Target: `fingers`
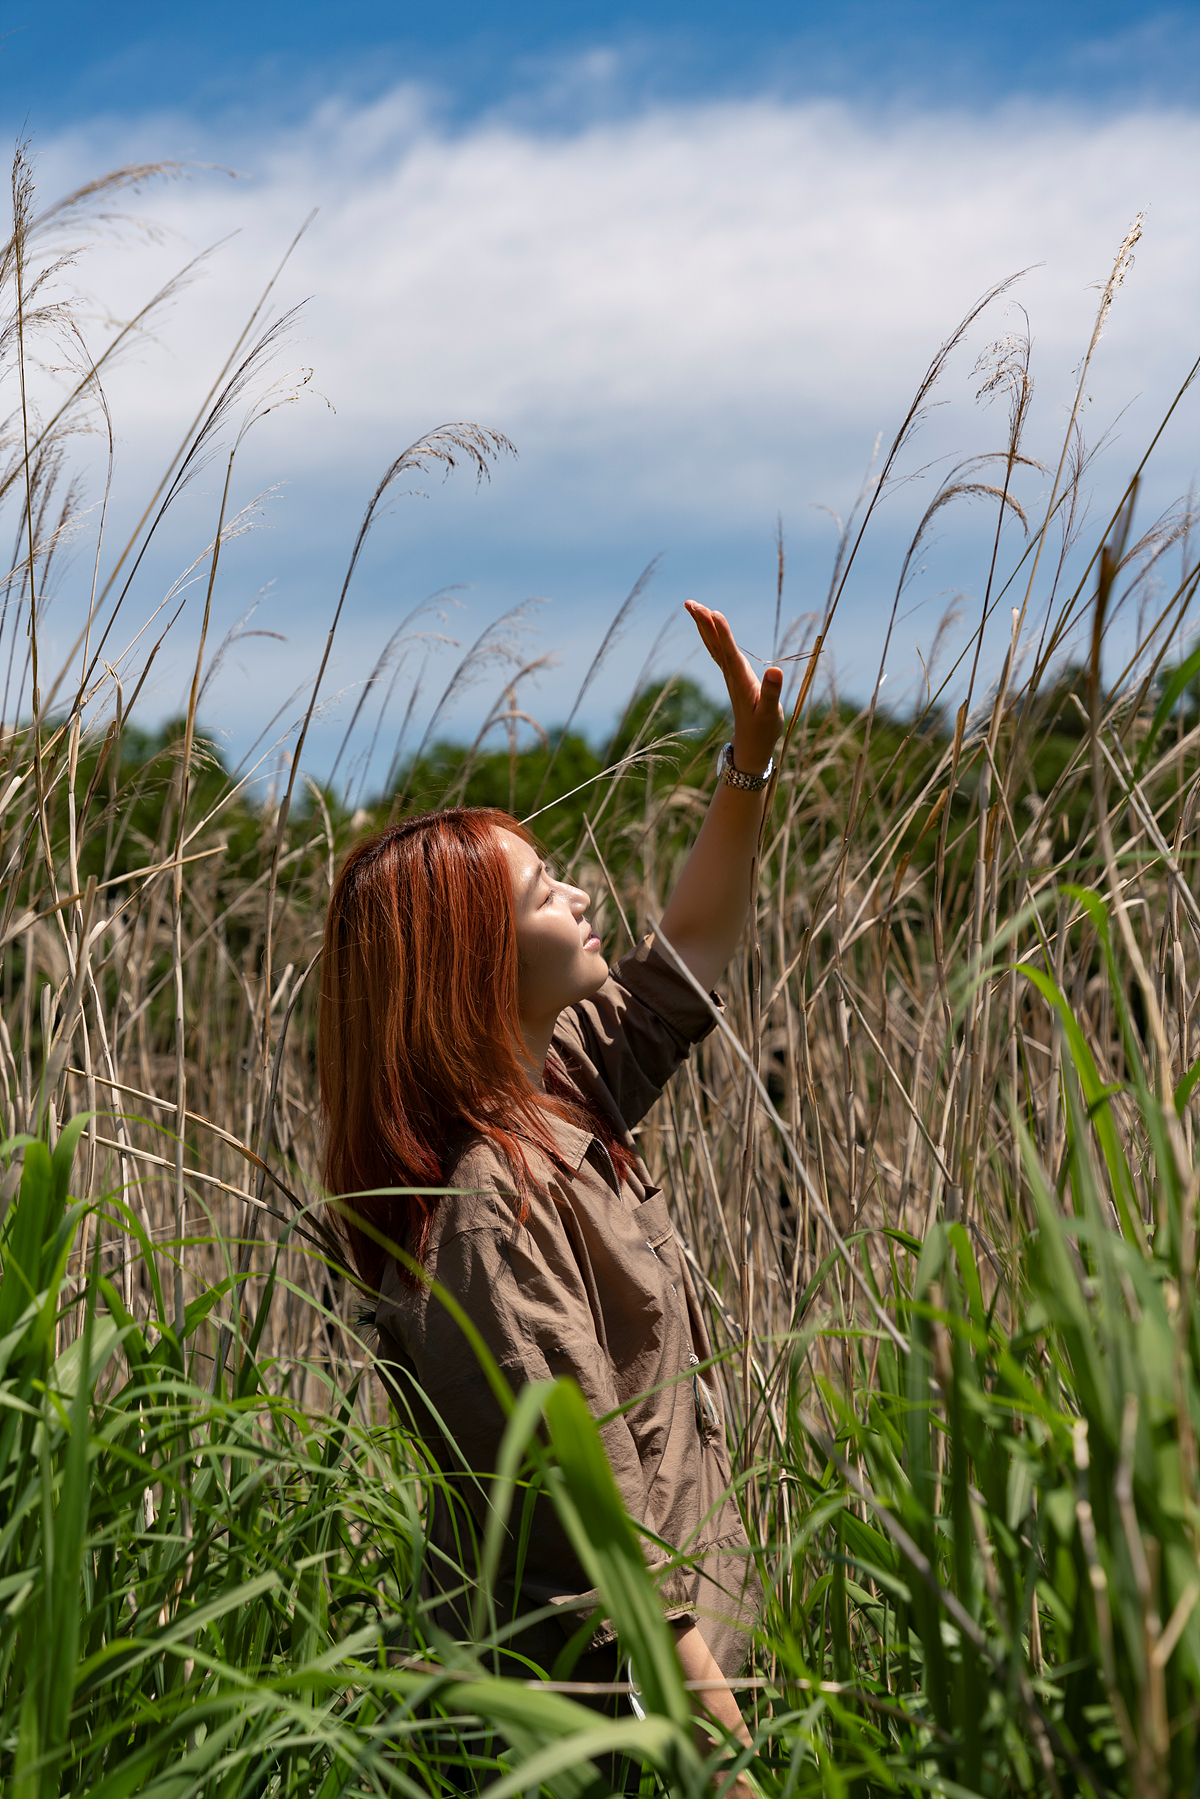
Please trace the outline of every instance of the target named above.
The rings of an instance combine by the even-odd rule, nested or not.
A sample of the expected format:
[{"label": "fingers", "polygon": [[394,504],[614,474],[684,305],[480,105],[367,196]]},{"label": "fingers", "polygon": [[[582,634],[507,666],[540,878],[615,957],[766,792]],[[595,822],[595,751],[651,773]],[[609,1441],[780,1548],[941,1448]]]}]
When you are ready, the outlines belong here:
[{"label": "fingers", "polygon": [[733,682],[745,688],[747,701],[756,710],[764,703],[771,709],[779,705],[784,678],[782,669],[774,664],[766,669],[760,682],[739,645],[725,614],[688,600],[684,606],[695,623],[706,649],[721,669],[734,699]]},{"label": "fingers", "polygon": [[[727,622],[722,615],[691,601],[685,603],[685,608],[694,621],[706,649],[720,665],[724,665],[723,653],[727,650],[726,638],[732,643],[732,634],[729,630]],[[724,635],[720,630],[720,625],[725,627]]]},{"label": "fingers", "polygon": [[696,626],[704,646],[723,674],[733,716],[733,744],[747,760],[738,764],[756,771],[767,766],[784,725],[782,705],[783,669],[775,663],[766,667],[760,680],[738,643],[726,615],[690,600],[684,605]]},{"label": "fingers", "polygon": [[745,661],[725,614],[689,601],[684,604],[696,625],[707,650],[726,674]]}]

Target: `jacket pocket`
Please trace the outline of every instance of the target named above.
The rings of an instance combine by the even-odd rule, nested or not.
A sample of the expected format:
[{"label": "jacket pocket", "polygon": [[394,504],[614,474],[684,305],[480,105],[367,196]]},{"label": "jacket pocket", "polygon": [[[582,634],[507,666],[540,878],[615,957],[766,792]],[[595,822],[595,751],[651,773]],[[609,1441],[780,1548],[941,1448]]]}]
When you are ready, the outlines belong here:
[{"label": "jacket pocket", "polygon": [[656,1250],[674,1235],[665,1197],[661,1190],[656,1190],[635,1209],[634,1216],[637,1227],[650,1247]]}]

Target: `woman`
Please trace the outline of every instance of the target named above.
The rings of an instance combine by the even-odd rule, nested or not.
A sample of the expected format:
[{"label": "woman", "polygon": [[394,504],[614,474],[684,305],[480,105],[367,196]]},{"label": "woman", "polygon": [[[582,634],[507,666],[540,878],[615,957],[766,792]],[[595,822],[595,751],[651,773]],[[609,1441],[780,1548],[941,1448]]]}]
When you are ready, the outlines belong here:
[{"label": "woman", "polygon": [[[744,1664],[759,1591],[730,1485],[730,1471],[708,1336],[662,1193],[652,1184],[630,1132],[713,1021],[710,1006],[650,938],[610,969],[587,919],[588,895],[553,877],[525,829],[498,811],[458,809],[403,822],[357,845],[342,868],[331,902],[323,961],[319,1055],[330,1192],[360,1195],[346,1233],[361,1276],[379,1296],[375,1318],[389,1389],[447,1478],[436,1489],[425,1583],[436,1625],[465,1636],[472,1603],[461,1582],[487,1523],[487,1473],[494,1469],[505,1420],[471,1346],[430,1288],[378,1246],[395,1242],[464,1308],[514,1390],[528,1380],[573,1375],[595,1414],[627,1511],[659,1541],[644,1544],[689,1680],[732,1679]],[[688,605],[704,644],[725,675],[735,724],[711,807],[662,918],[662,934],[704,991],[720,977],[743,933],[767,776],[782,725],[780,669],[768,668],[760,685],[722,614]],[[577,1680],[613,1680],[619,1672],[611,1629],[592,1627],[597,1600],[547,1502],[540,1501],[530,1531],[513,1526],[501,1560],[494,1613],[511,1674],[571,1666]],[[745,1734],[732,1691],[709,1693],[706,1710],[724,1727]],[[448,1195],[369,1195],[382,1187],[453,1188]]]}]

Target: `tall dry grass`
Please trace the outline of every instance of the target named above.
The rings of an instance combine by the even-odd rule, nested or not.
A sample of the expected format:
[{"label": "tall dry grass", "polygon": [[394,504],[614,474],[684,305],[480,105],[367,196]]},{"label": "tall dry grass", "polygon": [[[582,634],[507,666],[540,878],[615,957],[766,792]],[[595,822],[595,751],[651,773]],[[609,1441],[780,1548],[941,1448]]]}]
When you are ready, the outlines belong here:
[{"label": "tall dry grass", "polygon": [[[1133,228],[1105,285],[1056,467],[1031,464],[1029,341],[1003,339],[980,379],[1008,408],[1000,444],[961,463],[935,491],[899,573],[879,663],[882,676],[906,580],[934,521],[956,503],[983,504],[981,613],[967,649],[911,719],[839,703],[823,673],[849,576],[940,377],[1000,287],[943,344],[841,540],[824,613],[793,633],[789,733],[765,814],[751,931],[726,981],[727,1015],[642,1128],[642,1151],[668,1193],[718,1350],[746,1511],[771,1596],[754,1701],[761,1779],[785,1792],[941,1785],[943,1791],[1178,1789],[1200,1696],[1192,1284],[1196,1267],[1194,1125],[1200,906],[1192,853],[1200,725],[1186,628],[1200,570],[1186,505],[1143,527],[1135,503],[1156,436],[1089,551],[1079,538],[1087,460],[1078,421],[1090,364],[1138,238]],[[80,1335],[97,1276],[150,1355],[165,1342],[196,1391],[269,1393],[313,1419],[375,1469],[388,1428],[348,1284],[321,1228],[313,970],[334,866],[356,832],[402,807],[417,761],[377,803],[359,809],[307,778],[302,753],[364,541],[397,476],[433,460],[481,474],[506,440],[474,424],[441,427],[395,459],[368,505],[299,725],[267,801],[217,762],[201,728],[211,599],[229,537],[232,477],[278,332],[257,310],[128,545],[99,543],[84,627],[62,669],[43,666],[44,620],[78,496],[65,484],[71,433],[101,421],[104,367],[79,351],[71,392],[39,415],[28,371],[36,343],[75,328],[45,303],[63,230],[149,170],[122,170],[40,218],[18,157],[12,236],[2,256],[9,411],[0,486],[17,538],[0,627],[8,674],[0,733],[4,986],[0,1038],[5,1136],[58,1138],[65,1120],[86,1114],[50,1362]],[[713,747],[663,735],[671,683],[643,713],[621,764],[583,793],[578,840],[562,850],[615,954],[655,924],[705,802]],[[142,591],[146,549],[200,459],[219,454],[227,472],[194,600]],[[138,737],[138,707],[152,659],[185,622],[196,648],[188,714],[164,742]],[[362,1771],[339,1736],[270,1764],[282,1790],[348,1791]],[[189,1589],[194,1501],[179,1499],[162,1618]],[[1140,1268],[1162,1302],[1168,1395],[1138,1388],[1152,1304]],[[510,664],[486,726],[509,730],[513,792],[524,661]],[[327,1605],[297,1594],[314,1650],[337,1636]],[[504,620],[474,645],[450,689],[506,646]],[[1082,1306],[1115,1389],[1080,1368]],[[405,1449],[386,1440],[410,1528],[420,1535]],[[485,754],[481,735],[444,797],[471,797]],[[986,633],[1008,637],[999,677],[986,683]],[[369,679],[377,692],[397,666],[399,631]],[[1150,1501],[1168,1463],[1173,1485],[1165,1523]],[[1115,621],[1133,618],[1135,646],[1118,658]]]}]

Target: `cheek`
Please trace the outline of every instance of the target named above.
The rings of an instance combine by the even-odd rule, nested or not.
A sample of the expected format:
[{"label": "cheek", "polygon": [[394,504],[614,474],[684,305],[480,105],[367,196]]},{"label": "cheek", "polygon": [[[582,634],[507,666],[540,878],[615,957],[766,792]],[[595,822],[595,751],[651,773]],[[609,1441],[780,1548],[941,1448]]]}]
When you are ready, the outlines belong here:
[{"label": "cheek", "polygon": [[517,932],[518,973],[522,991],[535,987],[544,980],[546,971],[553,961],[553,945],[547,942],[546,933],[540,929],[536,920],[529,920]]},{"label": "cheek", "polygon": [[544,992],[555,986],[570,972],[579,953],[578,933],[554,920],[546,920],[542,924],[528,923],[517,931],[519,991],[524,995]]}]

